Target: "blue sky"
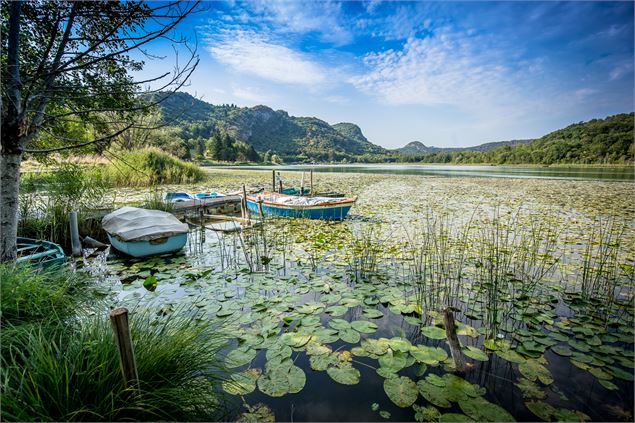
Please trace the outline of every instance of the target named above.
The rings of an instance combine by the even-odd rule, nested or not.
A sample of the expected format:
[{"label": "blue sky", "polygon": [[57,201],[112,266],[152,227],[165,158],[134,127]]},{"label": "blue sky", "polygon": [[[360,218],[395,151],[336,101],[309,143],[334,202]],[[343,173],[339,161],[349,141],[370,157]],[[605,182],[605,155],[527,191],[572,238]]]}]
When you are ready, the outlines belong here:
[{"label": "blue sky", "polygon": [[[201,62],[185,90],[213,104],[234,103],[242,107],[263,104],[300,116],[315,116],[332,124],[344,121],[357,123],[370,141],[392,149],[417,139],[427,145],[452,147],[475,145],[492,141],[537,137],[574,122],[633,110],[633,2],[441,2],[267,1],[223,1],[203,3],[205,11],[189,17],[179,30],[197,40]],[[156,72],[167,63],[149,62],[146,72]],[[168,51],[168,45],[157,45],[155,49]]]}]

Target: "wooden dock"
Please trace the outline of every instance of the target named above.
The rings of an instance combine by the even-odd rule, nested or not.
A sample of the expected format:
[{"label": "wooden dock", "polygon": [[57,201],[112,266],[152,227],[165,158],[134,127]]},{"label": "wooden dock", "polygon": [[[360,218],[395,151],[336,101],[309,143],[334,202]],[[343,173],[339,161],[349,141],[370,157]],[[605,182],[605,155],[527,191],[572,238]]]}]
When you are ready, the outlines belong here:
[{"label": "wooden dock", "polygon": [[172,213],[179,217],[183,217],[186,215],[200,215],[201,211],[204,214],[212,214],[216,215],[221,214],[231,214],[240,213],[240,207],[241,197],[236,195],[230,195],[221,197],[208,199],[199,199],[182,201],[173,203]]}]

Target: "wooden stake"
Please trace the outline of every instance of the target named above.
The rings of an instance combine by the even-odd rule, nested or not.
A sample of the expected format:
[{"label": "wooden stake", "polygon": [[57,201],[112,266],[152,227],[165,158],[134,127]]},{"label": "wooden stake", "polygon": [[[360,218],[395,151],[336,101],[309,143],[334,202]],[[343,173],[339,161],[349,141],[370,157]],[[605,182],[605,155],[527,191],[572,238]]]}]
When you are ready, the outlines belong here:
[{"label": "wooden stake", "polygon": [[272,172],[272,192],[276,192],[276,172],[274,169]]},{"label": "wooden stake", "polygon": [[450,350],[455,363],[456,372],[461,373],[465,373],[465,364],[456,332],[456,328],[452,310],[449,307],[444,310],[443,318],[446,331],[446,335]]},{"label": "wooden stake", "polygon": [[246,188],[244,184],[243,185],[242,187],[243,191],[243,201],[244,211],[244,215],[243,217],[250,221],[250,215],[249,210],[247,206],[247,197]]},{"label": "wooden stake", "polygon": [[110,311],[110,318],[115,338],[119,353],[120,364],[126,388],[137,387],[139,380],[131,337],[128,319],[128,310],[125,308],[118,308]]},{"label": "wooden stake", "polygon": [[258,205],[260,217],[263,222],[264,220],[264,214],[262,204],[262,199],[259,199],[258,201]]},{"label": "wooden stake", "polygon": [[314,196],[313,179],[313,171],[311,168],[310,173],[310,196],[312,197]]},{"label": "wooden stake", "polygon": [[69,217],[70,228],[71,240],[72,254],[74,257],[78,257],[82,255],[81,244],[79,235],[77,215],[77,211],[71,211]]}]

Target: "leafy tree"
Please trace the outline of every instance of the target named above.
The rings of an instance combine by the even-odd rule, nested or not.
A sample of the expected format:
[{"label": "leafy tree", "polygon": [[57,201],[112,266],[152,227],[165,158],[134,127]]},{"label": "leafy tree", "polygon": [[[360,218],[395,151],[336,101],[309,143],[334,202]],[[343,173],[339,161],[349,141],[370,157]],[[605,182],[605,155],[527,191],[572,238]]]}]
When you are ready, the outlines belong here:
[{"label": "leafy tree", "polygon": [[[174,38],[173,29],[197,7],[197,3],[183,3],[176,1],[164,3],[97,1],[59,1],[45,0],[29,2],[4,0],[2,4],[2,12],[0,46],[2,50],[1,69],[2,78],[0,177],[0,261],[12,261],[16,255],[20,167],[24,153],[44,154],[108,142],[135,126],[135,112],[149,109],[150,105],[138,105],[137,94],[144,83],[162,80],[163,88],[175,90],[183,85],[199,61],[194,50],[184,65],[176,67],[173,73],[168,72],[150,80],[134,80],[128,71],[142,70],[144,63],[131,57],[134,50],[145,54],[147,44],[162,37],[178,43],[185,43],[184,39]],[[74,139],[54,137],[47,139],[40,134],[56,135],[52,129],[56,122],[65,121],[99,126],[108,112],[116,118],[120,129],[102,134],[98,132],[87,140],[84,136]],[[147,53],[149,59],[155,57]]]}]

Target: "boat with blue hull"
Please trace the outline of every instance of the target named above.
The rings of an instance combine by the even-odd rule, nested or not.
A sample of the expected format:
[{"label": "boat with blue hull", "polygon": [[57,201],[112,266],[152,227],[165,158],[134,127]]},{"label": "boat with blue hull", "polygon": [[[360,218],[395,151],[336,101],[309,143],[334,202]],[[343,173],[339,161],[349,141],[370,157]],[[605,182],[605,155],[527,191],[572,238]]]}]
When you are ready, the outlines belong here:
[{"label": "boat with blue hull", "polygon": [[105,216],[102,221],[102,225],[107,234],[112,246],[119,251],[134,257],[140,257],[177,252],[185,246],[188,237],[189,227],[186,223],[181,222],[171,214],[157,210],[150,210],[131,207],[124,207]]},{"label": "boat with blue hull", "polygon": [[45,268],[49,268],[63,265],[66,261],[66,256],[61,246],[52,242],[21,237],[17,237],[17,263],[27,263],[34,267]]},{"label": "boat with blue hull", "polygon": [[306,197],[289,195],[270,192],[265,192],[256,196],[248,195],[246,199],[247,207],[251,212],[257,215],[261,213],[266,216],[298,217],[311,219],[334,220],[344,220],[356,200],[352,198]]}]

